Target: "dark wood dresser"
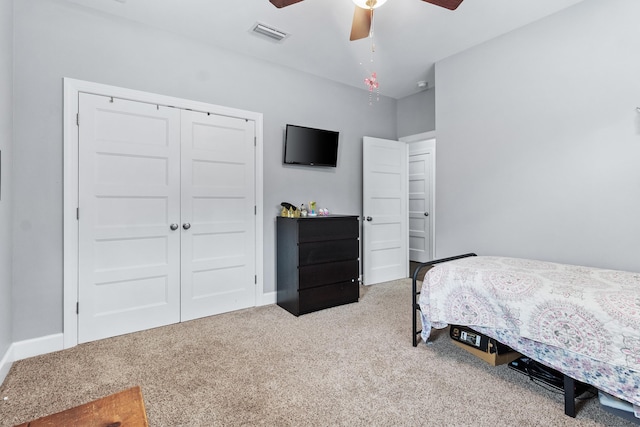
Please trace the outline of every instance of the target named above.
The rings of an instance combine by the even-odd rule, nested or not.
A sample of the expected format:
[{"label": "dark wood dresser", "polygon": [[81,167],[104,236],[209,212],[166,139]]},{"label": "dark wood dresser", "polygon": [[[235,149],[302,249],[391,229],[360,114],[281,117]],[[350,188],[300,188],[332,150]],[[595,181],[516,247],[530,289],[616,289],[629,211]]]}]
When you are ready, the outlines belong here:
[{"label": "dark wood dresser", "polygon": [[277,217],[277,304],[296,316],[330,307],[359,301],[359,221],[357,216],[332,215],[327,217],[293,218]]}]

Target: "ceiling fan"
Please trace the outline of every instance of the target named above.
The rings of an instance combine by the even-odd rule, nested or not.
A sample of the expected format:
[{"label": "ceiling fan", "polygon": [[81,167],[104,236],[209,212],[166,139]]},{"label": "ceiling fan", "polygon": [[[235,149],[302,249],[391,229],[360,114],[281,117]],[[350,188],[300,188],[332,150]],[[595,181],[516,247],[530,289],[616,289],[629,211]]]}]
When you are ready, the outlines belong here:
[{"label": "ceiling fan", "polygon": [[[371,29],[373,20],[373,13],[375,9],[385,3],[387,0],[352,0],[356,5],[352,25],[350,39],[352,41],[368,37],[371,33]],[[463,0],[421,0],[451,10],[455,10],[461,4]],[[278,8],[289,6],[304,0],[269,0],[272,4]]]}]

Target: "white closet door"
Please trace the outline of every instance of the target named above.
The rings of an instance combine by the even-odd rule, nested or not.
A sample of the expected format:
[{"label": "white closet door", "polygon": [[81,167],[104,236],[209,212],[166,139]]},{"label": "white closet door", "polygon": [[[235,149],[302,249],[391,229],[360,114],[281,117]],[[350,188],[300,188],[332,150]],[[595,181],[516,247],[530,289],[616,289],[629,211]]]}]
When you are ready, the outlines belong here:
[{"label": "white closet door", "polygon": [[79,94],[79,302],[78,339],[80,343],[178,322],[180,318],[180,228],[172,230],[169,225],[180,222],[180,111],[176,109],[88,94]]},{"label": "white closet door", "polygon": [[181,226],[182,242],[182,317],[183,321],[248,307],[255,306],[255,146],[255,122],[243,119],[233,118],[183,110],[181,127],[182,151],[182,222]]}]

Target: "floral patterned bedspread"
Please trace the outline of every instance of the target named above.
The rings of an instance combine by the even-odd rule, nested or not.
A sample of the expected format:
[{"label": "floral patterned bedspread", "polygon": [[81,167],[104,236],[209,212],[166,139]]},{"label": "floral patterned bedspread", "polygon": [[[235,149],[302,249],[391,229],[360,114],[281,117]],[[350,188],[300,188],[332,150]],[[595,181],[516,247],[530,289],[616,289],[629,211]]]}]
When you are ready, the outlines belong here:
[{"label": "floral patterned bedspread", "polygon": [[615,396],[640,406],[640,273],[600,269],[515,258],[495,257],[470,257],[435,265],[426,273],[419,300],[423,322],[423,340],[427,341],[431,328],[442,328],[450,324],[468,325],[510,346],[519,352]]}]

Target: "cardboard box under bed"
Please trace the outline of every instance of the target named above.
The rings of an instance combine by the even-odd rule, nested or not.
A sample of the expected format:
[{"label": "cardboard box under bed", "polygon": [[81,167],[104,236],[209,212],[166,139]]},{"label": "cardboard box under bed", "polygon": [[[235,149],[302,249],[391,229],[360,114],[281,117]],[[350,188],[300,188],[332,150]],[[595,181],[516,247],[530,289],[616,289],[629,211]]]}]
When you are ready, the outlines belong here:
[{"label": "cardboard box under bed", "polygon": [[465,326],[455,325],[450,325],[450,336],[454,344],[475,356],[494,366],[505,364],[510,362],[522,356],[520,353],[516,352],[509,347],[485,335],[481,334],[474,330]]}]

